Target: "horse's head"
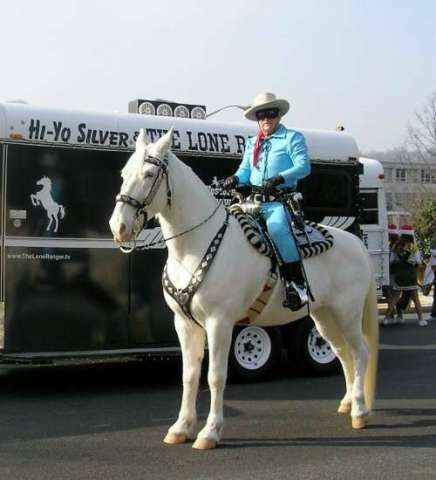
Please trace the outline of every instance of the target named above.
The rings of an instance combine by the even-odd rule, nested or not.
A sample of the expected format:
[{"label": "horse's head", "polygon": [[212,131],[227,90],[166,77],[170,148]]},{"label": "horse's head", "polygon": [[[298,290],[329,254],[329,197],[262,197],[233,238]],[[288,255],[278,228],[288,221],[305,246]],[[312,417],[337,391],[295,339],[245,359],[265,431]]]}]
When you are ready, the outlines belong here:
[{"label": "horse's head", "polygon": [[48,186],[46,187],[51,187],[52,183],[51,179],[49,177],[45,176],[44,176],[36,182],[37,185]]},{"label": "horse's head", "polygon": [[133,240],[142,228],[143,224],[140,219],[144,214],[144,221],[158,213],[170,203],[170,193],[168,181],[168,152],[172,138],[172,130],[163,136],[155,143],[147,144],[145,132],[142,128],[137,138],[135,151],[131,156],[122,170],[121,174],[123,181],[120,191],[116,198],[116,204],[109,223],[115,242],[121,243]]}]

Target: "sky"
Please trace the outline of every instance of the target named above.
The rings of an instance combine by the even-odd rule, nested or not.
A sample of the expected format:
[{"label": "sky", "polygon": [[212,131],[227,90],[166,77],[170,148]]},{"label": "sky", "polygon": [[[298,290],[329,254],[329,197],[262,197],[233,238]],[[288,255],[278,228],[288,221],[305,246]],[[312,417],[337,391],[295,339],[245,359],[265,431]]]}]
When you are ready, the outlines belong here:
[{"label": "sky", "polygon": [[[136,98],[154,99],[159,98],[180,102],[205,104],[209,112],[230,104],[250,104],[257,93],[269,91],[289,100],[292,108],[283,121],[288,127],[299,128],[334,129],[341,124],[355,137],[362,152],[400,147],[406,139],[407,125],[413,121],[415,112],[436,88],[436,0],[223,0],[71,0],[64,2],[57,0],[1,0],[0,57],[0,102],[20,99],[39,106],[110,112],[127,112],[128,102]],[[240,110],[228,109],[214,116],[215,120],[246,122]]]}]

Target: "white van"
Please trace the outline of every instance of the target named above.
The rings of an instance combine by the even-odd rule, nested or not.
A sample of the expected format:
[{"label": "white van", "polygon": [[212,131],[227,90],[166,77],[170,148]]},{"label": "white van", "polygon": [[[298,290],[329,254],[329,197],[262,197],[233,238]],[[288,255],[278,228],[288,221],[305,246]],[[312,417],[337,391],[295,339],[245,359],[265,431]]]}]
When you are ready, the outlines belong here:
[{"label": "white van", "polygon": [[[165,244],[127,255],[122,254],[112,240],[108,222],[120,184],[120,170],[133,150],[137,133],[143,127],[152,141],[174,127],[173,150],[185,162],[212,188],[216,179],[233,174],[242,158],[246,138],[256,133],[254,126],[193,119],[133,114],[109,114],[40,108],[25,104],[0,103],[1,218],[0,237],[0,297],[3,313],[0,317],[0,362],[16,363],[58,362],[69,359],[122,356],[144,357],[154,355],[165,356],[180,353],[171,314],[164,301],[161,286],[161,274],[166,258]],[[379,285],[387,281],[387,242],[386,217],[381,164],[375,160],[361,159],[354,137],[342,132],[302,130],[307,141],[312,162],[312,174],[298,184],[304,196],[303,205],[307,219],[349,230],[363,238],[373,258]],[[246,377],[259,378],[274,369],[284,347],[296,364],[315,372],[329,371],[337,365],[329,346],[318,335],[311,318],[279,328],[236,327],[230,361],[234,372]],[[142,231],[140,244],[145,245],[160,237],[160,229],[155,226]]]},{"label": "white van", "polygon": [[361,221],[362,239],[370,254],[373,261],[377,285],[377,293],[379,297],[382,295],[382,287],[389,284],[389,251],[387,229],[388,222],[384,182],[384,172],[382,164],[377,160],[364,157],[360,157],[360,161],[364,167],[364,171],[360,178],[360,194],[362,205],[362,216]]}]

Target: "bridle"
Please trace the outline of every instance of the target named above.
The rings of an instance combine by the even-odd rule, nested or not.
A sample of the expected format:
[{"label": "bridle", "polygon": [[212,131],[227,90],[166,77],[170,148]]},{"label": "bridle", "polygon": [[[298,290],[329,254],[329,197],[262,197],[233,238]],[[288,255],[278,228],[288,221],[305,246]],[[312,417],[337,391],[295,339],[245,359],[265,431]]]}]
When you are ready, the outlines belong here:
[{"label": "bridle", "polygon": [[147,246],[139,248],[136,244],[136,240],[139,233],[143,228],[146,221],[147,215],[146,209],[152,202],[161,184],[164,177],[166,181],[167,206],[171,207],[172,203],[172,192],[169,184],[168,167],[168,156],[166,155],[163,160],[146,154],[143,160],[144,163],[151,163],[159,168],[149,192],[142,203],[128,194],[119,193],[116,197],[116,202],[128,204],[135,209],[135,218],[133,231],[134,235],[132,242],[133,246],[128,247],[121,245],[119,247],[122,252],[128,254],[136,250],[142,250],[150,248],[154,246],[182,236],[198,228],[209,221],[214,215],[222,204],[221,200],[209,216],[197,224],[178,234],[149,243]]},{"label": "bridle", "polygon": [[172,200],[172,193],[169,185],[168,170],[168,159],[167,154],[163,160],[150,155],[145,155],[142,163],[149,163],[158,167],[158,171],[154,179],[149,191],[144,200],[141,202],[129,195],[120,193],[116,196],[116,202],[127,204],[136,209],[135,213],[134,232],[135,236],[133,242],[133,247],[128,247],[120,246],[121,251],[124,253],[131,253],[136,247],[136,237],[143,228],[146,221],[147,215],[146,209],[152,202],[156,194],[159,189],[164,178],[166,181],[167,206],[171,206]]}]

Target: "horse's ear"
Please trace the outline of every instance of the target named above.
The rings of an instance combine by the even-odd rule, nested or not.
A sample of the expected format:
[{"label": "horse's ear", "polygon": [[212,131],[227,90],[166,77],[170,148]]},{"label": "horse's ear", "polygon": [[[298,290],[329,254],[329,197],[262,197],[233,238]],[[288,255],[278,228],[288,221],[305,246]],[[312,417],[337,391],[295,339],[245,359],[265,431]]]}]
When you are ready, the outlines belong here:
[{"label": "horse's ear", "polygon": [[163,151],[166,154],[169,149],[170,149],[172,141],[173,132],[173,128],[172,128],[160,139],[160,143],[161,141],[160,147]]},{"label": "horse's ear", "polygon": [[149,143],[146,136],[145,131],[145,129],[141,128],[139,131],[138,136],[136,140],[136,148],[145,146]]},{"label": "horse's ear", "polygon": [[152,154],[162,159],[167,153],[171,146],[172,141],[173,129],[172,127],[168,132],[164,135],[155,143],[151,145],[152,150]]}]

